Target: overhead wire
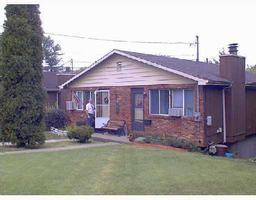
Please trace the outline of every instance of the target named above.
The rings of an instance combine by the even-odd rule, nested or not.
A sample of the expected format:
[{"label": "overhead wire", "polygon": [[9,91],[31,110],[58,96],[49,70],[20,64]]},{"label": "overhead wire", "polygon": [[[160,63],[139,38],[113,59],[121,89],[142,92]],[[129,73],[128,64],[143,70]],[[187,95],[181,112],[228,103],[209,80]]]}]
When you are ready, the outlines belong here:
[{"label": "overhead wire", "polygon": [[[92,37],[85,36],[73,35],[60,33],[44,32],[44,34],[49,35],[65,37],[81,39],[84,39],[98,41],[110,42],[125,43],[130,43],[147,44],[158,44],[175,45],[188,45],[190,46],[195,45],[195,41],[191,42],[186,42],[178,41],[174,42],[164,41],[147,41],[133,40],[115,39],[102,38]],[[4,28],[3,24],[2,26],[1,24],[0,26]]]}]

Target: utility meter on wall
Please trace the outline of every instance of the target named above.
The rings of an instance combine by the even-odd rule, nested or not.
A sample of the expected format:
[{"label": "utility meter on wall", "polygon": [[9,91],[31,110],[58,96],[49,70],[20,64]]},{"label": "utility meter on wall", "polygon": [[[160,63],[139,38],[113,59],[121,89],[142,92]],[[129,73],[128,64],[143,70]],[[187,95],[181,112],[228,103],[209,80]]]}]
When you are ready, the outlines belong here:
[{"label": "utility meter on wall", "polygon": [[212,126],[212,116],[207,116],[206,121],[207,126]]}]

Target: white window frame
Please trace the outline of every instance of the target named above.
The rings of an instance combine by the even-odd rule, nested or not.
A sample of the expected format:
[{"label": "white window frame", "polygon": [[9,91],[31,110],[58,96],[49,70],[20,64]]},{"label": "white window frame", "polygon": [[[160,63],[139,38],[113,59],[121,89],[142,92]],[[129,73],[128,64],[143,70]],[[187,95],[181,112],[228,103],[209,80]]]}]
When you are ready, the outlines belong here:
[{"label": "white window frame", "polygon": [[[168,89],[150,89],[149,92],[149,113],[150,115],[163,116],[168,116],[168,114],[160,114],[160,92],[162,90],[168,90],[169,98],[169,106],[168,110],[170,107],[171,102],[170,91],[172,90]],[[157,114],[155,114],[151,113],[151,91],[153,90],[158,90],[158,94],[159,98],[158,96],[159,100],[159,106],[158,110],[159,108],[159,113]]]},{"label": "white window frame", "polygon": [[[180,109],[182,109],[182,116],[185,116],[185,90],[192,90],[193,92],[193,89],[182,89],[176,88],[178,89],[150,89],[149,92],[149,113],[150,115],[161,116],[170,116],[167,114],[160,114],[160,91],[163,90],[168,90],[169,92],[169,108],[167,109],[173,108],[173,91],[176,90],[182,90],[183,105],[181,106],[184,106]],[[158,90],[159,100],[159,112],[158,114],[152,113],[151,112],[151,91],[153,90]],[[194,107],[193,108],[194,110]]]},{"label": "white window frame", "polygon": [[[92,99],[92,96],[95,95],[95,91],[87,90],[77,90],[73,91],[73,93],[82,92],[82,101],[81,99],[82,103],[82,108],[78,108],[78,105],[76,104],[75,110],[82,111],[84,110],[84,93],[87,92],[85,91],[90,92],[90,99]],[[72,101],[75,102],[74,97],[74,95],[72,95]],[[94,103],[95,105],[95,102]]]}]

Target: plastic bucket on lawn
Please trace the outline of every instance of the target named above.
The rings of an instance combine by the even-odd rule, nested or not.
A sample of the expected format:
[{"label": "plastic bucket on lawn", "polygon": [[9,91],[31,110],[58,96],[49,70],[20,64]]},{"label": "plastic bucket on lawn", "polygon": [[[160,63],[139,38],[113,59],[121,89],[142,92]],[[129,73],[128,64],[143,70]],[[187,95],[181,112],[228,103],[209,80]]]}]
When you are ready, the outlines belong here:
[{"label": "plastic bucket on lawn", "polygon": [[229,152],[225,153],[225,157],[229,158],[233,158],[234,154],[233,156],[233,153],[227,153]]},{"label": "plastic bucket on lawn", "polygon": [[220,144],[219,144],[215,145],[215,146],[217,150],[217,156],[225,156],[225,154],[227,151],[228,147],[226,145]]}]

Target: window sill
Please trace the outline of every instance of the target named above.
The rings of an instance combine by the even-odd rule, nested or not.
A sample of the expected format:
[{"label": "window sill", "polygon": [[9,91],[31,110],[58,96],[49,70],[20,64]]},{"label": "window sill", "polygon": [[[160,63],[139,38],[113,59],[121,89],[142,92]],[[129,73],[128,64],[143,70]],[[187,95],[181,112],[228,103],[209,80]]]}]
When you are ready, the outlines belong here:
[{"label": "window sill", "polygon": [[82,109],[76,109],[73,111],[80,112],[84,112],[84,110]]},{"label": "window sill", "polygon": [[179,119],[190,120],[194,120],[194,117],[192,116],[172,116],[161,114],[162,115],[158,114],[149,114],[149,119],[158,119],[156,118],[161,119],[171,119],[169,120],[174,119]]}]

